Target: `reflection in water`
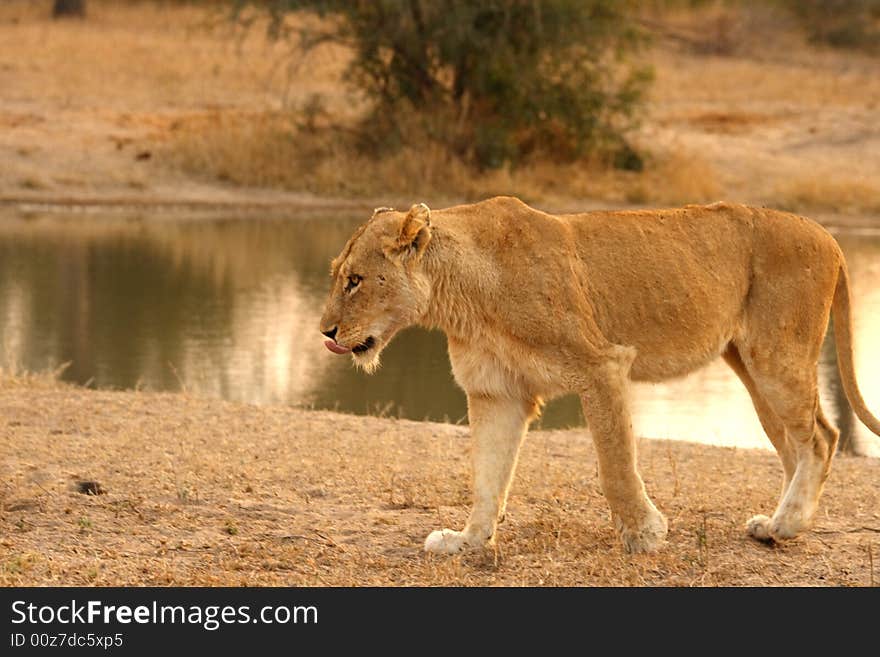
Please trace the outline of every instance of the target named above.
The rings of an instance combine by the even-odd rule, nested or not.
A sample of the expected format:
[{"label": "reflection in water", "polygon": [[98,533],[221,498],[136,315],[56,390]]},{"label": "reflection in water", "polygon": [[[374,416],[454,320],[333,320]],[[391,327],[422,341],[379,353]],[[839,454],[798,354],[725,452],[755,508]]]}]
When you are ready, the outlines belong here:
[{"label": "reflection in water", "polygon": [[[324,349],[316,328],[328,285],[328,264],[361,218],[318,217],[289,220],[198,220],[31,217],[0,220],[0,363],[40,371],[70,361],[65,379],[104,388],[186,389],[193,393],[256,403],[285,402],[304,406],[456,422],[466,419],[465,395],[452,382],[443,334],[416,329],[405,331],[384,351],[382,369],[370,378],[352,368],[348,359],[335,357]],[[769,447],[743,386],[720,360],[689,377],[672,383],[635,385],[633,404],[637,434],[750,447]],[[880,236],[839,236],[850,264],[856,320],[858,380],[870,407],[880,411],[880,373],[870,366],[880,358],[880,300]],[[878,444],[841,402],[833,349],[825,348],[821,367],[823,401],[827,411],[865,452]],[[540,424],[545,428],[583,425],[578,399],[569,397],[550,403]]]},{"label": "reflection in water", "polygon": [[[880,415],[880,371],[875,367],[880,361],[880,235],[876,230],[857,233],[835,235],[847,258],[852,289],[853,311],[855,328],[856,370],[857,381],[869,409],[876,416]],[[850,440],[855,452],[880,457],[880,440],[855,418],[844,395],[840,389],[839,376],[836,367],[836,357],[826,338],[820,365],[820,382],[826,383],[819,388],[823,406],[832,411],[832,420],[839,425],[842,432],[842,440]],[[843,434],[847,428],[849,433]]]}]

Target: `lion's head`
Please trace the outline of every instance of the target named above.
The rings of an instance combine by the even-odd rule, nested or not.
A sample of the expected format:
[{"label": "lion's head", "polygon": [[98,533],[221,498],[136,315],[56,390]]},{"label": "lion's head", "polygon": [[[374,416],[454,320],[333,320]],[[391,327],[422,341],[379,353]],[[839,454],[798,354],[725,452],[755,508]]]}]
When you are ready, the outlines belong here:
[{"label": "lion's head", "polygon": [[386,208],[377,208],[369,221],[357,229],[331,266],[332,286],[320,324],[320,330],[328,339],[325,344],[330,351],[339,354],[351,353],[356,365],[372,372],[378,365],[380,353],[397,332],[419,320],[426,311],[430,295],[430,285],[422,267],[422,257],[431,239],[430,210],[425,204],[417,204],[405,213]]}]

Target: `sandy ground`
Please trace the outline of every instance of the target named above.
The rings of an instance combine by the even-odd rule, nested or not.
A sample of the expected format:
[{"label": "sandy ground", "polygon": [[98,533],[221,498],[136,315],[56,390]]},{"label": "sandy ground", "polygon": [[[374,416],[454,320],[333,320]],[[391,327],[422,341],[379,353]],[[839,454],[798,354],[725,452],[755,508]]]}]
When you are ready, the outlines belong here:
[{"label": "sandy ground", "polygon": [[597,478],[595,453],[584,431],[534,431],[527,440],[496,550],[443,559],[421,553],[422,540],[434,528],[460,525],[468,513],[470,477],[466,427],[302,411],[282,406],[257,407],[169,394],[89,391],[38,379],[0,378],[0,584],[9,585],[701,585],[824,585],[867,586],[880,582],[880,460],[838,456],[813,531],[783,546],[770,547],[747,539],[742,526],[751,513],[772,511],[781,470],[771,452],[717,448],[670,441],[641,441],[640,464],[649,492],[670,520],[669,542],[658,555],[625,555],[611,527]]},{"label": "sandy ground", "polygon": [[193,176],[184,176],[157,155],[157,149],[184,121],[225,113],[240,115],[295,106],[297,99],[319,92],[333,100],[343,94],[336,82],[342,63],[323,55],[308,61],[291,60],[286,44],[268,43],[258,29],[248,36],[230,29],[222,13],[193,7],[164,8],[147,3],[90,2],[88,20],[51,21],[40,4],[13,0],[0,6],[0,159],[0,204],[25,205],[36,202],[66,205],[155,203],[178,206],[224,205],[290,206],[331,205],[333,201],[295,192],[245,189]]},{"label": "sandy ground", "polygon": [[[695,58],[659,50],[656,54],[657,83],[653,96],[653,119],[645,124],[642,138],[657,147],[697,153],[711,165],[726,196],[754,203],[792,203],[791,196],[800,193],[820,195],[830,187],[876,187],[880,168],[880,58],[843,57],[833,53],[802,53],[801,57],[763,61],[714,56],[706,59],[706,78],[701,80],[694,74]],[[847,211],[845,200],[840,210]]]}]

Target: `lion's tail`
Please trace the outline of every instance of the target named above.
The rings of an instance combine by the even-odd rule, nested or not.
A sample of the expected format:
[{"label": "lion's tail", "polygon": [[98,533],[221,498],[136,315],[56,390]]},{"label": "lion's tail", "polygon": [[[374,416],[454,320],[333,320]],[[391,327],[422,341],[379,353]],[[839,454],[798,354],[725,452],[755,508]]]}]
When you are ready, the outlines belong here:
[{"label": "lion's tail", "polygon": [[832,314],[834,322],[834,332],[836,340],[837,359],[843,388],[855,414],[872,432],[880,436],[880,420],[869,411],[858,387],[854,369],[853,346],[852,317],[849,280],[846,264],[841,262],[837,283],[832,306]]}]

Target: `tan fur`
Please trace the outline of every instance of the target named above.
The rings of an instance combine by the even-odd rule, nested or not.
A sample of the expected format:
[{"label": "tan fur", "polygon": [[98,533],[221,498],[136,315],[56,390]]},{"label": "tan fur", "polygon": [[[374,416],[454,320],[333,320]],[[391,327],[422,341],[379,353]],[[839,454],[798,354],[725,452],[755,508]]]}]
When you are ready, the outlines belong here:
[{"label": "tan fur", "polygon": [[[724,203],[663,210],[550,215],[531,208],[515,198],[501,197],[433,212],[421,203],[405,213],[382,208],[356,232],[333,265],[334,282],[321,324],[344,347],[373,344],[367,352],[353,355],[356,365],[376,368],[381,350],[397,331],[413,323],[446,331],[454,377],[467,393],[474,444],[474,507],[465,529],[432,532],[424,548],[449,553],[493,540],[498,519],[502,517],[520,443],[544,399],[568,392],[579,393],[598,453],[601,481],[625,549],[638,552],[658,549],[666,534],[666,521],[650,501],[636,467],[636,453],[627,400],[628,380],[657,381],[686,374],[723,355],[750,392],[760,419],[781,458],[785,474],[782,499],[772,518],[757,516],[746,525],[751,536],[764,540],[787,540],[805,529],[812,519],[839,437],[818,406],[816,371],[821,343],[833,307],[843,385],[858,416],[878,435],[880,424],[866,409],[854,378],[846,265],[836,241],[816,223],[791,214]],[[349,276],[363,277],[357,287],[345,290]]]}]

